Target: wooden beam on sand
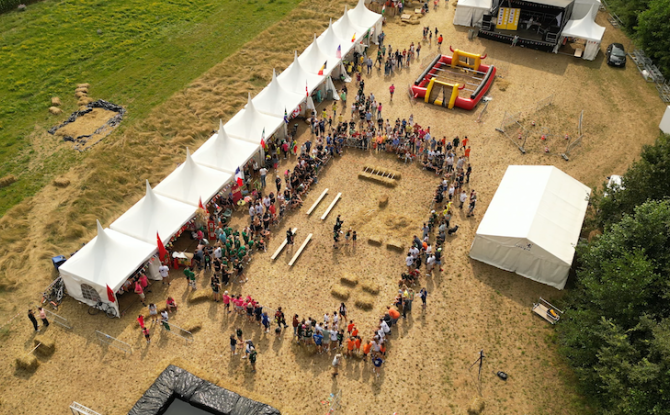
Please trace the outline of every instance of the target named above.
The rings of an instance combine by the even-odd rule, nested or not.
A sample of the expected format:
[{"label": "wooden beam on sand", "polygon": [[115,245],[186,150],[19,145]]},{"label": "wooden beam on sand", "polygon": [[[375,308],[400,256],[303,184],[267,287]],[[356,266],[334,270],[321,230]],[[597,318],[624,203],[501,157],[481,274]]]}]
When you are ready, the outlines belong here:
[{"label": "wooden beam on sand", "polygon": [[314,235],[310,233],[300,247],[289,263],[290,264],[287,265],[292,266],[301,254],[304,249],[313,236]]},{"label": "wooden beam on sand", "polygon": [[325,220],[328,215],[335,205],[337,203],[341,197],[342,193],[338,193],[335,198],[325,212],[321,217],[321,220]]},{"label": "wooden beam on sand", "polygon": [[[271,260],[275,260],[280,254],[287,244],[288,240],[289,239],[285,239],[272,256],[271,255]],[[293,234],[295,234],[298,228],[293,228],[292,231]]]},{"label": "wooden beam on sand", "polygon": [[310,215],[312,212],[322,200],[325,196],[327,193],[329,189],[327,188],[326,188],[319,197],[305,214]]}]

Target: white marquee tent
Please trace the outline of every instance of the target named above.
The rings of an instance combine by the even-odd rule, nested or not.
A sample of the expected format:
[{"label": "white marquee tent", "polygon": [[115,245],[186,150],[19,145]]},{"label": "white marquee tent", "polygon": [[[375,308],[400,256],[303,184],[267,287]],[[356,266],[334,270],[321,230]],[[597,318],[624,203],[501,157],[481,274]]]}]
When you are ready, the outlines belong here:
[{"label": "white marquee tent", "polygon": [[382,30],[383,15],[374,12],[365,6],[366,0],[359,0],[357,6],[353,9],[344,13],[348,14],[350,20],[353,24],[363,28],[371,28],[371,33],[373,43],[378,44],[377,40],[377,36]]},{"label": "white marquee tent", "polygon": [[310,73],[307,72],[302,66],[298,59],[297,53],[295,53],[294,60],[277,78],[280,85],[285,89],[292,92],[306,97],[306,87],[310,93],[316,89],[319,84],[325,79],[325,77]]},{"label": "white marquee tent", "polygon": [[321,75],[328,76],[335,67],[339,66],[340,59],[337,58],[333,55],[331,56],[324,53],[320,48],[317,41],[316,35],[314,35],[314,40],[299,57],[298,60],[303,68],[309,73],[316,74],[318,75],[318,73],[325,63],[326,67]]},{"label": "white marquee tent", "polygon": [[575,0],[574,2],[572,11],[570,19],[574,20],[578,20],[584,17],[590,13],[591,9],[594,4],[600,7],[602,2],[599,0]]},{"label": "white marquee tent", "polygon": [[368,30],[369,29],[359,26],[352,22],[346,9],[344,15],[333,24],[333,29],[335,33],[339,38],[343,39],[344,43],[342,46],[342,57],[350,51],[363,39]]},{"label": "white marquee tent", "polygon": [[554,287],[562,290],[566,283],[581,230],[590,194],[589,188],[553,166],[509,166],[478,228],[470,250],[470,257],[480,261]]},{"label": "white marquee tent", "polygon": [[317,42],[322,52],[328,55],[328,56],[337,57],[337,51],[339,46],[342,58],[344,55],[343,51],[346,45],[347,47],[347,42],[351,43],[349,39],[343,39],[339,37],[335,32],[333,28],[332,18],[328,27],[317,39]]},{"label": "white marquee tent", "polygon": [[233,175],[229,173],[224,172],[200,165],[193,161],[188,148],[187,151],[186,161],[178,167],[154,188],[155,192],[162,195],[198,207],[200,199],[204,205],[217,194],[219,190],[225,186],[232,179]]},{"label": "white marquee tent", "polygon": [[220,121],[219,131],[209,139],[192,155],[192,159],[198,164],[228,173],[234,174],[238,167],[241,169],[248,161],[258,153],[260,149],[260,145],[229,137],[226,133],[222,122]]},{"label": "white marquee tent", "polygon": [[304,92],[300,94],[285,89],[278,81],[274,68],[271,83],[259,93],[252,101],[255,107],[259,112],[277,117],[283,117],[285,112],[289,115],[305,100],[306,96]]},{"label": "white marquee tent", "polygon": [[600,45],[605,31],[604,27],[598,25],[595,21],[598,10],[598,4],[592,4],[589,12],[582,18],[568,21],[562,32],[561,37],[560,46],[563,38],[572,38],[583,39],[586,43],[582,58],[588,60],[594,60],[600,49]]},{"label": "white marquee tent", "polygon": [[157,231],[163,243],[167,243],[174,234],[195,215],[196,207],[155,193],[146,180],[146,195],[115,221],[110,225],[110,229],[157,246]]},{"label": "white marquee tent", "polygon": [[236,114],[225,124],[224,129],[229,136],[247,141],[259,145],[264,131],[266,140],[274,133],[284,126],[283,117],[272,116],[259,112],[255,107],[251,99],[251,95],[249,93],[247,105]]},{"label": "white marquee tent", "polygon": [[[99,300],[108,304],[107,285],[116,293],[133,273],[156,253],[157,249],[156,244],[150,244],[110,229],[103,229],[99,222],[97,222],[98,235],[64,263],[60,266],[59,270],[68,294],[76,299],[89,305],[95,305]],[[113,303],[119,316],[118,301]]]},{"label": "white marquee tent", "polygon": [[482,22],[484,14],[488,12],[492,9],[492,0],[458,0],[457,6],[454,14],[453,25],[469,26],[470,27]]}]

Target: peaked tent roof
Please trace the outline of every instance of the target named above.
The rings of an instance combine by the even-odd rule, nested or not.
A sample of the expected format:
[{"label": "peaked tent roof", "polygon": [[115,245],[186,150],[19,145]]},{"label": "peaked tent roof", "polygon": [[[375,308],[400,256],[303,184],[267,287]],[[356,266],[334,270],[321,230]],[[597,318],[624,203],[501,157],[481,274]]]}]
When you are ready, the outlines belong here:
[{"label": "peaked tent roof", "polygon": [[194,153],[192,157],[195,162],[201,165],[228,173],[234,173],[237,168],[241,167],[259,151],[261,145],[229,137],[225,131],[221,119],[218,133],[214,135],[208,140]]},{"label": "peaked tent roof", "polygon": [[214,197],[221,188],[231,180],[232,174],[220,171],[200,165],[194,162],[187,147],[187,152],[186,161],[179,166],[161,182],[154,188],[155,192],[162,195],[197,207],[201,199],[204,204]]},{"label": "peaked tent roof", "polygon": [[598,11],[598,4],[593,4],[589,12],[583,18],[576,20],[569,20],[563,30],[561,35],[564,37],[574,37],[597,42],[601,41],[605,31],[605,28],[594,22]]},{"label": "peaked tent roof", "polygon": [[264,114],[258,111],[253,103],[249,93],[247,105],[232,117],[224,127],[226,132],[229,136],[247,141],[255,144],[259,144],[264,130],[266,138],[273,134],[283,123],[283,118]]},{"label": "peaked tent roof", "polygon": [[486,10],[490,10],[492,6],[492,0],[458,0],[457,7],[466,6],[464,7],[469,7]]},{"label": "peaked tent roof", "polygon": [[297,108],[304,99],[306,94],[304,92],[300,94],[290,91],[283,87],[279,82],[276,75],[276,71],[273,69],[272,79],[269,85],[260,92],[252,101],[255,107],[259,112],[283,118],[285,112],[290,115],[293,110]]},{"label": "peaked tent roof", "polygon": [[306,98],[305,87],[307,87],[310,93],[323,81],[324,77],[309,73],[304,69],[298,59],[297,52],[294,52],[294,62],[280,74],[277,78],[280,85],[287,90],[301,95]]},{"label": "peaked tent roof", "polygon": [[162,241],[166,242],[186,223],[195,215],[195,207],[167,197],[155,194],[147,179],[146,184],[146,195],[110,225],[110,229],[143,241],[153,245],[157,244],[156,233],[160,235]]},{"label": "peaked tent roof", "polygon": [[353,23],[349,17],[346,5],[345,7],[345,14],[333,24],[333,30],[338,37],[342,38],[345,44],[342,45],[342,54],[343,56],[351,50],[354,46],[365,34],[370,27],[363,28]]},{"label": "peaked tent roof", "polygon": [[347,42],[351,43],[350,39],[346,40],[339,37],[335,32],[333,28],[333,24],[331,19],[328,27],[317,39],[317,43],[322,52],[329,56],[336,57],[338,48],[340,46],[341,56],[344,56],[344,50]]},{"label": "peaked tent roof", "polygon": [[157,248],[155,244],[152,245],[121,233],[110,229],[103,229],[98,220],[97,222],[98,235],[78,251],[59,268],[59,272],[66,277],[70,277],[80,284],[85,283],[104,289],[108,285],[115,293],[130,276],[156,252]]},{"label": "peaked tent roof", "polygon": [[331,56],[326,54],[321,51],[317,41],[316,35],[314,35],[314,40],[299,57],[298,59],[302,67],[309,73],[318,74],[322,66],[326,63],[326,68],[324,69],[323,76],[328,76],[339,63],[340,59],[336,59],[334,55]]},{"label": "peaked tent roof", "polygon": [[369,9],[365,6],[365,0],[359,0],[357,6],[353,9],[347,12],[351,21],[356,25],[365,28],[371,28],[376,24],[382,19],[382,15],[374,12]]}]

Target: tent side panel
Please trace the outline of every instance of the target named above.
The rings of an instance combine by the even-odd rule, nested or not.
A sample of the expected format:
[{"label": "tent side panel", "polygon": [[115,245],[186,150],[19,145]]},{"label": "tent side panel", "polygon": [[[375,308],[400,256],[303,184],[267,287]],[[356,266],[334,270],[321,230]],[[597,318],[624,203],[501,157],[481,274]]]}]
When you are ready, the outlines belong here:
[{"label": "tent side panel", "polygon": [[471,258],[502,269],[511,272],[515,272],[517,268],[519,249],[514,246],[514,243],[508,244],[486,236],[477,235],[473,241],[469,254]]}]

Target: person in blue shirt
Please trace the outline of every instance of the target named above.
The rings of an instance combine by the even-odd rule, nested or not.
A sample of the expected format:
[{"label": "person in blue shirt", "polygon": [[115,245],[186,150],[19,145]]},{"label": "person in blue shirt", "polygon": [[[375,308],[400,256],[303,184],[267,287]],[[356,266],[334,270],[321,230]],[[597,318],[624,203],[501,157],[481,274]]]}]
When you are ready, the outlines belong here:
[{"label": "person in blue shirt", "polygon": [[320,331],[315,331],[315,332],[312,337],[316,346],[317,352],[318,354],[322,353],[322,346],[323,336]]}]

